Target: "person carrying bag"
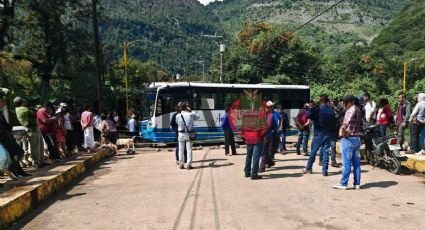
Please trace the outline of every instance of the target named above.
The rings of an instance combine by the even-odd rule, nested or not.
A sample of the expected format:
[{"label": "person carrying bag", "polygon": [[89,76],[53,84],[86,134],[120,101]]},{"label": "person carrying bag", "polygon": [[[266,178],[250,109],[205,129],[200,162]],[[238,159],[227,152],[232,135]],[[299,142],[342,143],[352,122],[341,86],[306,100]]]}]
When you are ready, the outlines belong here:
[{"label": "person carrying bag", "polygon": [[192,158],[192,141],[196,138],[196,134],[193,130],[193,125],[195,120],[199,119],[199,115],[191,111],[190,107],[185,103],[181,103],[181,112],[180,116],[177,116],[176,119],[178,126],[178,133],[179,151],[179,155],[180,167],[181,169],[185,168],[185,163],[184,165],[185,159],[184,154],[185,146],[187,151],[187,158],[186,169],[190,169],[194,168],[191,166]]}]

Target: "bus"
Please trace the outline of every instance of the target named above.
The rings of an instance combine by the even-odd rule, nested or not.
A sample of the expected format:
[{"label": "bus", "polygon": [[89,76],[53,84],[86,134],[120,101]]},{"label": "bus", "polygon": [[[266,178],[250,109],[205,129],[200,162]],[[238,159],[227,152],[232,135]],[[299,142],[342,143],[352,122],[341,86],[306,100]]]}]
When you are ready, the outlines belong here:
[{"label": "bus", "polygon": [[[271,100],[277,105],[282,105],[289,118],[292,125],[296,116],[305,103],[310,101],[310,87],[302,85],[279,85],[257,84],[228,84],[187,82],[167,83],[153,83],[146,89],[144,97],[144,118],[140,123],[140,135],[145,141],[171,143],[176,141],[174,130],[170,127],[170,123],[172,116],[176,111],[176,107],[179,102],[186,102],[191,107],[193,111],[200,115],[200,119],[195,121],[194,128],[197,134],[196,139],[197,142],[216,142],[224,140],[224,132],[221,126],[221,117],[223,116],[226,105],[230,104],[239,99],[246,90],[254,90],[261,96],[263,100]],[[295,128],[287,131],[288,136],[292,135],[296,135],[297,131]]]}]

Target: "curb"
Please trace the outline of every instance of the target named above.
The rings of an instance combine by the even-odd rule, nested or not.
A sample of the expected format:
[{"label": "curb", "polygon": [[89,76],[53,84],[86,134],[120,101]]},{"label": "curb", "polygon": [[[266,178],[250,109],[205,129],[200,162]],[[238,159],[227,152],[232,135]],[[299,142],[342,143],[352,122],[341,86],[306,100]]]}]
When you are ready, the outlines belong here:
[{"label": "curb", "polygon": [[21,217],[58,192],[73,181],[93,167],[96,164],[104,158],[112,156],[112,151],[109,149],[101,149],[100,151],[89,157],[78,162],[59,174],[54,176],[30,189],[18,195],[14,198],[4,204],[0,204],[0,229],[5,229]]}]

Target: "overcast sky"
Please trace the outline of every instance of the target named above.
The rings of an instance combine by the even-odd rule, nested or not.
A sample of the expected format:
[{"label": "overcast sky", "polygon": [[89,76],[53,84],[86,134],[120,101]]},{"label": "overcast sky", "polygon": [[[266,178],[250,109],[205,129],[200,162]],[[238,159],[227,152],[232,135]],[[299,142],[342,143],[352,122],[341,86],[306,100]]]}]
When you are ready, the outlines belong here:
[{"label": "overcast sky", "polygon": [[[206,5],[211,2],[217,1],[217,0],[197,0],[200,2],[205,5]],[[219,0],[218,1],[222,1],[223,0]]]}]

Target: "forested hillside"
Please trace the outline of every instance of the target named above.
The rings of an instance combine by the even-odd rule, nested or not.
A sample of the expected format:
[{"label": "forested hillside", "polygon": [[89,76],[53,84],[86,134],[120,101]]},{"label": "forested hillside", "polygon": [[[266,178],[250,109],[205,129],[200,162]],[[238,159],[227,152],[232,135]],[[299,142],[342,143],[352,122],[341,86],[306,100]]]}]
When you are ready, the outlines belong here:
[{"label": "forested hillside", "polygon": [[425,1],[421,0],[412,0],[404,9],[402,13],[398,15],[392,23],[382,31],[382,33],[373,41],[373,45],[386,49],[389,49],[395,55],[399,55],[404,54],[408,52],[412,52],[419,51],[425,48]]},{"label": "forested hillside", "polygon": [[134,44],[129,50],[129,57],[135,58],[143,61],[152,60],[159,62],[170,74],[180,73],[186,75],[200,69],[196,61],[200,59],[204,59],[210,62],[210,54],[217,48],[213,41],[200,36],[203,34],[212,34],[220,32],[217,18],[207,9],[196,0],[163,0],[159,1],[155,0],[130,0],[126,1],[118,0],[101,0],[102,9],[101,14],[102,18],[100,26],[104,45],[109,49],[112,55],[108,59],[113,59],[122,58],[122,43],[140,39],[141,41]]},{"label": "forested hillside", "polygon": [[[341,48],[341,45],[349,46],[353,44],[368,44],[378,35],[382,28],[389,23],[392,19],[402,8],[409,0],[389,0],[385,1],[377,0],[348,0],[343,2],[333,9],[316,20],[310,25],[302,30],[300,34],[304,35],[306,39],[313,42],[317,45],[321,45],[329,51],[334,51]],[[222,2],[215,2],[207,6],[219,17],[224,29],[229,35],[234,37],[244,23],[248,22],[263,21],[286,26],[289,29],[293,29],[310,19],[333,4],[338,1],[318,0],[305,0],[301,1],[291,0],[264,0],[260,1],[250,0],[225,0]]]}]

